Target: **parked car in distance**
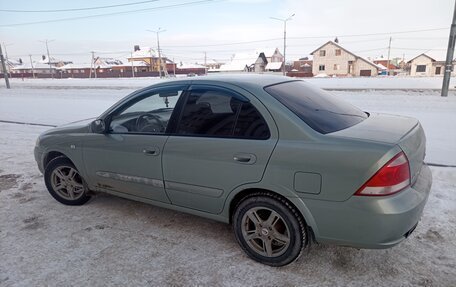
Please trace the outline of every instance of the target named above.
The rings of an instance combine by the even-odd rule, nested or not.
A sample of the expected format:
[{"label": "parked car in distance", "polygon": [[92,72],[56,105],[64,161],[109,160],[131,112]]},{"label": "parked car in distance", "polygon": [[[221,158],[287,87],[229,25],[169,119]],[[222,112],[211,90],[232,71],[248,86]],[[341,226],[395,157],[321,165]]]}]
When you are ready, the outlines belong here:
[{"label": "parked car in distance", "polygon": [[248,256],[259,262],[273,266],[282,266],[294,261],[312,241],[364,248],[386,248],[396,245],[411,234],[420,219],[431,188],[432,178],[430,170],[424,163],[426,139],[422,126],[413,118],[364,112],[301,80],[269,75],[231,75],[166,81],[134,92],[118,102],[97,118],[61,126],[45,132],[36,140],[35,157],[50,194],[62,204],[81,205],[89,200],[92,192],[103,192],[232,224],[237,241]]}]

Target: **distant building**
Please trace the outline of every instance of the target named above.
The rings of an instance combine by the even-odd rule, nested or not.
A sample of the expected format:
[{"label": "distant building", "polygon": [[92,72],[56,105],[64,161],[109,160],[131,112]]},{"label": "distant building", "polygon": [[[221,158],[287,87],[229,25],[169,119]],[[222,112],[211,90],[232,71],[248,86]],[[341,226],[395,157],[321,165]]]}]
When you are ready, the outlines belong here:
[{"label": "distant building", "polygon": [[[153,49],[149,47],[141,47],[135,44],[134,49],[129,58],[127,57],[128,62],[137,61],[141,61],[146,62],[149,66],[148,71],[159,71],[160,64],[160,60]],[[162,67],[166,67],[168,73],[172,72],[175,68],[175,63],[166,57],[162,56]]]},{"label": "distant building", "polygon": [[50,65],[57,68],[58,67],[64,66],[64,65],[72,63],[72,61],[66,60],[57,59],[53,57],[48,58],[46,55],[42,55],[41,58],[41,60],[37,62],[40,63]]},{"label": "distant building", "polygon": [[[6,69],[8,73],[11,73],[13,68],[20,66],[23,64],[22,59],[15,60],[9,59],[5,61],[5,63]],[[0,74],[3,74],[3,67],[4,66],[0,65]]]},{"label": "distant building", "polygon": [[[422,53],[408,61],[407,64],[409,64],[410,72],[410,76],[443,76],[445,68],[445,60],[436,60],[436,56],[431,56],[426,53]],[[453,65],[456,63],[453,59]],[[452,71],[452,75],[456,74]]]},{"label": "distant building", "polygon": [[292,70],[287,73],[288,76],[295,77],[311,77],[313,76],[312,69],[313,64],[313,60],[310,59],[306,57],[293,62],[291,69]]},{"label": "distant building", "polygon": [[52,66],[52,64],[50,68],[49,64],[46,64],[38,62],[33,62],[33,64],[29,63],[25,63],[19,66],[13,67],[15,68],[11,68],[11,73],[16,74],[53,74],[57,71],[56,67]]},{"label": "distant building", "polygon": [[267,64],[259,62],[264,60],[260,56],[260,61],[258,60],[259,56],[255,53],[251,54],[245,53],[238,53],[233,56],[230,62],[223,64],[218,71],[223,72],[255,72],[255,67],[261,68],[261,66],[265,66]]},{"label": "distant building", "polygon": [[209,72],[213,70],[219,70],[220,68],[224,63],[214,59],[208,59],[210,60],[206,60],[206,62],[202,65],[205,66],[208,70]]},{"label": "distant building", "polygon": [[228,72],[251,72],[262,73],[266,71],[270,71],[274,72],[282,70],[283,56],[277,48],[274,49],[258,49],[252,53],[238,53],[234,55],[231,61],[220,66],[219,71]]},{"label": "distant building", "polygon": [[102,74],[109,74],[112,76],[128,77],[133,76],[134,73],[145,72],[149,71],[149,64],[143,61],[134,61],[130,62],[112,58],[103,58],[97,57],[93,64],[89,63],[73,64],[73,63],[65,65],[61,67],[57,68],[64,75],[70,77],[89,77],[102,76]]},{"label": "distant building", "polygon": [[180,62],[180,63],[176,65],[176,73],[179,74],[190,74],[201,75],[205,75],[207,71],[207,67],[203,65],[197,64],[188,63],[184,63]]},{"label": "distant building", "polygon": [[329,41],[312,52],[313,58],[313,63],[312,72],[314,75],[323,74],[330,76],[378,76],[378,69],[377,65],[349,51],[333,41]]},{"label": "distant building", "polygon": [[373,63],[378,65],[379,64],[386,68],[390,70],[395,70],[399,68],[399,67],[394,64],[397,61],[393,61],[393,59],[388,60],[382,56],[381,56],[377,58],[376,58],[372,61]]}]

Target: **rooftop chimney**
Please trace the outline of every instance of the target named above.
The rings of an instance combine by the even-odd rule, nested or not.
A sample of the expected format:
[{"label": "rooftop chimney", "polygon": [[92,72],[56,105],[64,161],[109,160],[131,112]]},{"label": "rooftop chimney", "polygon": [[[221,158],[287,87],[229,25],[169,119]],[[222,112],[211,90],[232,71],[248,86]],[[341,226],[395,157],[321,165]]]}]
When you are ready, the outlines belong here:
[{"label": "rooftop chimney", "polygon": [[135,52],[140,50],[140,46],[138,45],[134,45],[134,52]]}]

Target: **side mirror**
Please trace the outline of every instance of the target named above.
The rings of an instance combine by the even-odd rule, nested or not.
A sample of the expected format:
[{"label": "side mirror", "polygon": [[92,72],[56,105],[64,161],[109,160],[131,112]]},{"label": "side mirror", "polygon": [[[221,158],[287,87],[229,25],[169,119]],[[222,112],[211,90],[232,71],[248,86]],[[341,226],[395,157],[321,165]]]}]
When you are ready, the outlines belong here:
[{"label": "side mirror", "polygon": [[106,126],[104,120],[100,119],[97,119],[90,124],[90,128],[93,133],[97,133],[102,134],[106,132]]}]

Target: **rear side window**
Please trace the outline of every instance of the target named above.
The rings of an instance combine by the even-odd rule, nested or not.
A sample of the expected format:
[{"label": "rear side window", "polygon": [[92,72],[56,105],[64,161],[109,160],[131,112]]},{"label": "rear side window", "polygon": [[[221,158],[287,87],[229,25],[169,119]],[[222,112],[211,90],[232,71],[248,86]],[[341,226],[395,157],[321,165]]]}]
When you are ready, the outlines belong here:
[{"label": "rear side window", "polygon": [[249,101],[241,96],[226,90],[207,88],[195,88],[190,91],[182,112],[182,115],[177,128],[177,134],[186,135],[197,135],[215,137],[230,137],[254,139],[267,139],[270,135],[268,127],[261,115]]},{"label": "rear side window", "polygon": [[367,118],[367,114],[348,103],[338,99],[323,90],[308,84],[303,81],[292,81],[265,87],[265,91],[270,94],[295,114],[314,130],[320,133],[325,134],[348,128],[359,123]]}]

